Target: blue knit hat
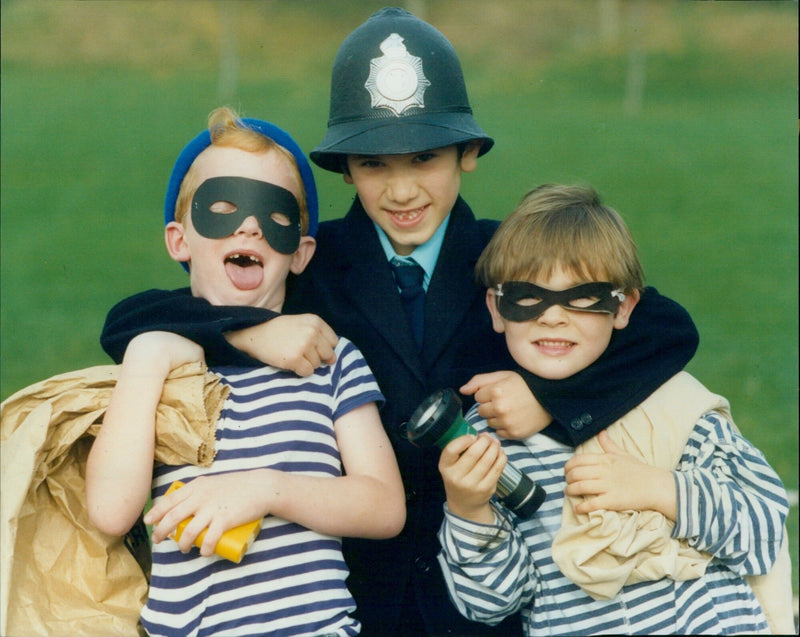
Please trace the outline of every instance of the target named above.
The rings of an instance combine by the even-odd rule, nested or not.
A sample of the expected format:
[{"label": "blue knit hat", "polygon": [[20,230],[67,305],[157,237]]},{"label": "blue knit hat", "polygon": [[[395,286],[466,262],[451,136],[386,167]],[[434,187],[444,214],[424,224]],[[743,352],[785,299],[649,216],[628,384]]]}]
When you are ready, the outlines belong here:
[{"label": "blue knit hat", "polygon": [[[318,200],[315,182],[310,164],[300,147],[288,133],[271,123],[261,120],[243,117],[240,121],[248,128],[257,132],[271,139],[276,143],[289,151],[295,158],[305,191],[308,214],[308,236],[315,236],[318,224]],[[165,200],[164,215],[165,225],[174,220],[175,207],[181,183],[191,165],[201,152],[211,145],[211,136],[209,130],[205,129],[186,145],[178,157],[169,179]]]}]

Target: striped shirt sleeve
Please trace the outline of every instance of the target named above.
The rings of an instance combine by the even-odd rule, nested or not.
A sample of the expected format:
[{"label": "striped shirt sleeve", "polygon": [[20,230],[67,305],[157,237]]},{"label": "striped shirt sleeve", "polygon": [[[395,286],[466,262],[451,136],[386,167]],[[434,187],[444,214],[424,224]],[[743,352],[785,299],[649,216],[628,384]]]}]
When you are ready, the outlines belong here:
[{"label": "striped shirt sleeve", "polygon": [[473,522],[452,514],[445,503],[445,520],[439,532],[439,538],[443,548],[439,555],[440,566],[451,591],[455,591],[456,595],[453,600],[461,613],[469,619],[493,625],[532,601],[534,588],[533,565],[527,548],[520,532],[514,527],[501,509],[495,507],[495,525],[486,525]]},{"label": "striped shirt sleeve", "polygon": [[710,412],[700,419],[691,434],[678,468],[674,473],[677,492],[678,514],[672,537],[687,539],[694,548],[712,554],[730,570],[740,575],[757,575],[767,573],[777,557],[782,542],[788,506],[785,489],[776,473],[769,465],[761,452],[735,431],[731,424],[717,412]]},{"label": "striped shirt sleeve", "polygon": [[335,404],[333,414],[334,421],[350,411],[369,402],[375,402],[379,408],[384,404],[384,398],[370,369],[362,354],[353,343],[341,337],[336,349],[337,360],[332,369]]}]

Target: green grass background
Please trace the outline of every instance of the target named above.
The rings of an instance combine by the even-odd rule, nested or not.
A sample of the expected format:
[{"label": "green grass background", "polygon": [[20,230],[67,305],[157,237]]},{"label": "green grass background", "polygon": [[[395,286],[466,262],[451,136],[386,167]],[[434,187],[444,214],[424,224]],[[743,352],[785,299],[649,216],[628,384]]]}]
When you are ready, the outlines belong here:
[{"label": "green grass background", "polygon": [[[765,454],[791,491],[798,487],[798,13],[797,2],[701,2],[590,0],[418,0],[404,4],[442,29],[460,52],[476,117],[497,145],[464,180],[463,193],[479,216],[503,218],[529,188],[547,181],[590,182],[627,219],[639,246],[649,283],[687,307],[702,334],[700,349],[688,369],[731,402],[737,425]],[[57,373],[108,362],[97,341],[106,312],[120,298],[143,289],[186,285],[184,271],[167,258],[162,239],[162,199],[169,171],[181,147],[204,126],[210,110],[229,103],[245,115],[269,119],[289,129],[307,151],[320,141],[325,130],[331,61],[342,39],[382,3],[273,1],[250,2],[2,0],[2,154],[0,296],[0,391],[3,399],[27,385]],[[342,216],[353,194],[338,176],[317,171],[322,218]],[[789,523],[796,578],[798,525],[795,505]],[[642,70],[638,92],[627,88],[637,69]]]}]

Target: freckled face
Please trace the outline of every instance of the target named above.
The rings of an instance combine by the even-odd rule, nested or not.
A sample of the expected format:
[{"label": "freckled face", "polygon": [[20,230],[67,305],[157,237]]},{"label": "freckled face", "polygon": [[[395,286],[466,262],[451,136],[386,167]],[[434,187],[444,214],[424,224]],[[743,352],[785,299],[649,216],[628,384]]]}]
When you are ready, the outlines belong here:
[{"label": "freckled face", "polygon": [[[193,226],[190,213],[185,216],[183,226],[174,222],[167,226],[167,245],[174,259],[190,262],[191,292],[215,305],[247,305],[280,311],[285,297],[285,280],[289,272],[296,270],[297,253],[290,255],[280,254],[269,245],[255,216],[247,217],[232,235],[218,239],[210,239],[198,233]],[[211,146],[198,156],[195,164],[199,184],[212,177],[233,176],[244,177],[274,184],[283,187],[297,196],[301,189],[287,160],[277,152],[251,153],[236,148]],[[302,237],[300,253],[304,250],[304,244],[313,239]],[[216,212],[224,214],[227,210],[212,208]],[[226,202],[220,202],[214,206],[224,206]],[[176,239],[171,245],[170,236]]]}]

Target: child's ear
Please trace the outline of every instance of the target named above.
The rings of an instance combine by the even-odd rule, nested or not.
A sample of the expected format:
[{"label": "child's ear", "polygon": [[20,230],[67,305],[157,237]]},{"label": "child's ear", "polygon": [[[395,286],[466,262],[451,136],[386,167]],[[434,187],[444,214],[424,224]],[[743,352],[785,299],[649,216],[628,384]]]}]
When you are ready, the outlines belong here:
[{"label": "child's ear", "polygon": [[297,275],[301,274],[307,266],[315,251],[316,247],[316,242],[314,238],[310,236],[302,236],[298,248],[293,255],[290,267],[290,271]]},{"label": "child's ear", "polygon": [[504,333],[505,329],[505,325],[501,315],[500,314],[497,307],[496,296],[496,291],[492,288],[487,289],[485,300],[492,319],[492,325],[495,332],[500,333]]},{"label": "child's ear", "polygon": [[640,294],[639,290],[633,290],[633,291],[625,293],[625,298],[620,305],[614,318],[613,325],[614,329],[624,329],[628,325],[631,314],[633,310],[640,300]]},{"label": "child's ear", "polygon": [[185,230],[182,224],[172,221],[165,226],[165,241],[168,252],[172,259],[179,262],[188,262],[191,258],[189,247],[185,237]]},{"label": "child's ear", "polygon": [[352,185],[354,182],[350,173],[349,166],[349,160],[347,155],[345,155],[340,157],[342,172],[342,176],[345,183]]},{"label": "child's ear", "polygon": [[460,161],[460,167],[463,172],[473,172],[477,167],[477,157],[483,142],[476,140],[468,142],[462,154]]}]

